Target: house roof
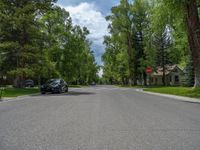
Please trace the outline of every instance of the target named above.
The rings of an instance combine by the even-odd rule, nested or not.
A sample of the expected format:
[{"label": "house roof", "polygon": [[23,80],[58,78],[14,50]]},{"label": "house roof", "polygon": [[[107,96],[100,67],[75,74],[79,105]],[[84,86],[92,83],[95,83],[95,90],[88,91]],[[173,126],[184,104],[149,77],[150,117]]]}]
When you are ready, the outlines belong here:
[{"label": "house roof", "polygon": [[[177,68],[182,71],[177,65],[169,65],[165,66],[166,71],[165,69],[165,74],[168,75]],[[162,76],[163,74],[163,68],[162,67],[158,67],[156,72],[155,72],[151,75],[156,76]]]}]

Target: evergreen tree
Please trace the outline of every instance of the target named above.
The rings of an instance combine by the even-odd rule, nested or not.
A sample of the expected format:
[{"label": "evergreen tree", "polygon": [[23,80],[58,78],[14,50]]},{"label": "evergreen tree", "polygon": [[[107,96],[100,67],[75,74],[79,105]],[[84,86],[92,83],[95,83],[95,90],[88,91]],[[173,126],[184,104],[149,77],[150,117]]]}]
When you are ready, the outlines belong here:
[{"label": "evergreen tree", "polygon": [[38,33],[38,25],[39,27],[38,21],[39,17],[47,10],[51,9],[52,3],[55,1],[49,0],[44,0],[40,1],[34,0],[30,1],[24,0],[12,1],[14,0],[0,0],[0,36],[1,34],[0,42],[0,46],[1,54],[4,53],[4,58],[2,64],[2,69],[5,74],[9,73],[16,77],[15,82],[15,87],[21,87],[23,86],[22,82],[26,77],[35,75],[34,74],[35,65],[38,63],[38,55],[40,52],[41,47],[39,46],[41,34],[40,30]]}]

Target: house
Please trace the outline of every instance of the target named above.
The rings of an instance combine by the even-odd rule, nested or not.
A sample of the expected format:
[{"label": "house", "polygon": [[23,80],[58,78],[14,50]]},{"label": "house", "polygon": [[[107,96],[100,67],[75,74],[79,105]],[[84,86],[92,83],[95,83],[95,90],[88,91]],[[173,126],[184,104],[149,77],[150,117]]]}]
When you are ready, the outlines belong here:
[{"label": "house", "polygon": [[[184,75],[184,73],[182,69],[181,69],[176,65],[169,65],[165,67],[165,74],[166,78],[165,81],[166,85],[174,86],[178,86],[182,84],[182,79]],[[163,69],[162,67],[158,67],[156,72],[153,72],[150,78],[151,83],[149,84],[154,85],[163,85]]]}]

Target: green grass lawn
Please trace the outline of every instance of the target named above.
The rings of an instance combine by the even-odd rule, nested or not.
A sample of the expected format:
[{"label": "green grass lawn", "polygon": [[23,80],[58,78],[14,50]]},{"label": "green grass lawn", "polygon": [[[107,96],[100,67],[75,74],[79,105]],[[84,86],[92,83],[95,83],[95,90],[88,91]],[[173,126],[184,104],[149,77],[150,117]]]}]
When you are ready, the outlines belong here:
[{"label": "green grass lawn", "polygon": [[151,88],[147,88],[143,90],[146,91],[159,93],[168,94],[180,96],[191,97],[196,98],[200,98],[200,88],[196,88],[182,87],[155,87]]},{"label": "green grass lawn", "polygon": [[145,88],[145,86],[139,86],[141,85],[135,86],[123,85],[116,85],[114,86],[125,88]]},{"label": "green grass lawn", "polygon": [[69,88],[81,88],[83,86],[79,85],[69,85]]},{"label": "green grass lawn", "polygon": [[25,88],[21,89],[13,88],[5,88],[3,92],[3,97],[14,97],[26,95],[34,94],[39,92],[39,89],[37,88]]}]

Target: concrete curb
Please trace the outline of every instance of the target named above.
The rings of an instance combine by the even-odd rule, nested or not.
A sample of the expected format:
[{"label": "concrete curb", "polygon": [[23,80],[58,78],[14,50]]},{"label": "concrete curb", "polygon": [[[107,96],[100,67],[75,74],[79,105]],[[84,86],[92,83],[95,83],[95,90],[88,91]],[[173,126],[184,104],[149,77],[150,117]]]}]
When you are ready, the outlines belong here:
[{"label": "concrete curb", "polygon": [[13,101],[26,98],[33,96],[35,96],[39,95],[39,93],[35,93],[35,94],[26,95],[14,97],[6,97],[1,100],[0,99],[0,103],[5,102]]},{"label": "concrete curb", "polygon": [[194,98],[185,97],[181,96],[172,95],[168,94],[164,94],[152,92],[145,91],[142,89],[136,89],[136,91],[147,94],[158,96],[170,98],[182,101],[186,102],[199,103],[200,103],[200,99]]}]

